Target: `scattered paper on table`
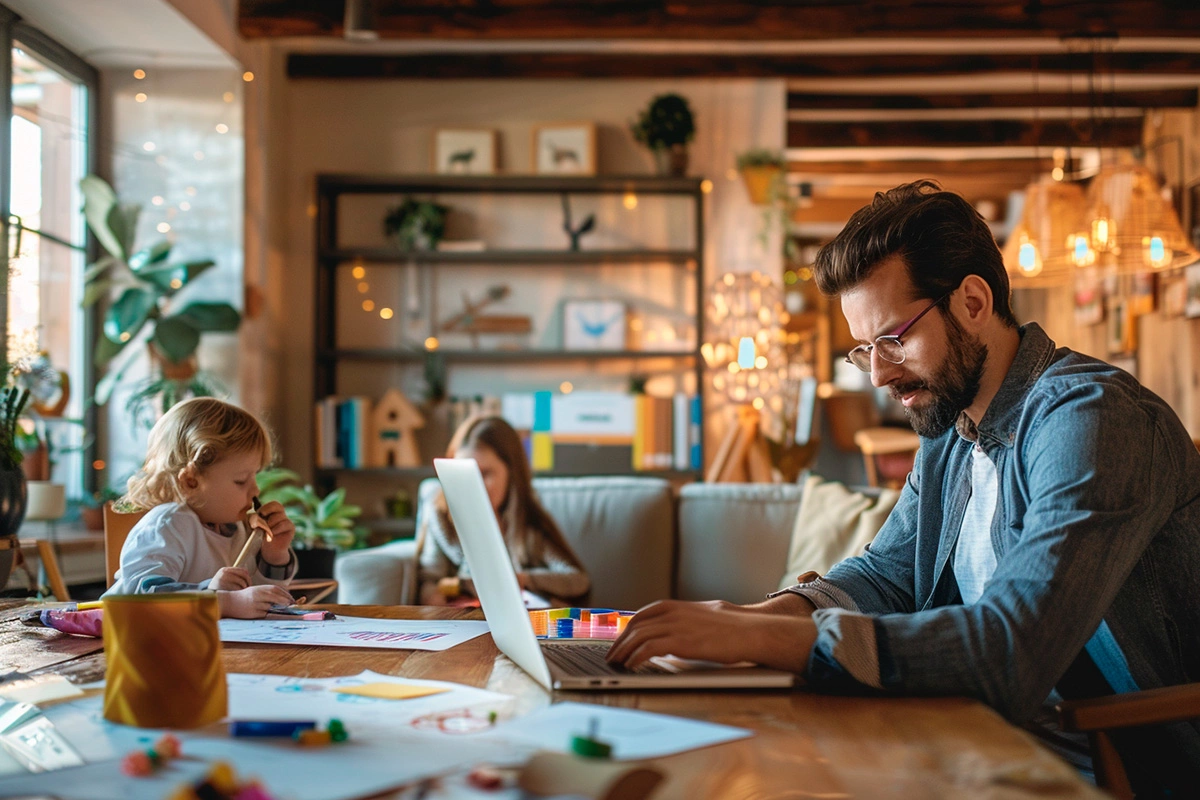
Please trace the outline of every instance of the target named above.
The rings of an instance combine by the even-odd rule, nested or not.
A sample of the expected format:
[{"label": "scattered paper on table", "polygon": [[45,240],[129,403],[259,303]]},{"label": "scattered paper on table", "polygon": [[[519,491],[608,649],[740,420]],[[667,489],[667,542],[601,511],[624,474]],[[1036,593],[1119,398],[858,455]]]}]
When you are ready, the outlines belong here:
[{"label": "scattered paper on table", "polygon": [[530,743],[549,750],[568,752],[571,737],[589,734],[593,721],[597,724],[595,738],[611,744],[615,759],[634,759],[655,758],[749,737],[754,734],[751,730],[625,708],[569,702],[562,702],[533,712],[523,717],[499,724],[494,734],[505,739]]},{"label": "scattered paper on table", "polygon": [[337,688],[332,690],[339,693],[394,700],[417,698],[445,692],[449,689],[430,686],[421,686],[413,684],[376,682],[357,686]]},{"label": "scattered paper on table", "polygon": [[14,701],[38,705],[65,698],[82,696],[83,691],[61,675],[49,673],[33,677],[23,675],[0,683],[0,697]]},{"label": "scattered paper on table", "polygon": [[489,632],[486,621],[462,620],[400,620],[346,617],[333,620],[250,620],[222,619],[219,624],[222,641],[310,646],[326,646],[443,651]]}]

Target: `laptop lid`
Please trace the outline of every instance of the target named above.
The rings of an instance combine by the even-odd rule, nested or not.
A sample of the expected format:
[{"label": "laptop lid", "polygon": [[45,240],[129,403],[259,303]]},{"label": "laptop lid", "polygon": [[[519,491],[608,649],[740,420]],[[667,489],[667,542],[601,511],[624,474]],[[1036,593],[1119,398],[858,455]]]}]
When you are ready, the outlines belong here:
[{"label": "laptop lid", "polygon": [[465,459],[434,459],[434,466],[467,561],[479,600],[498,648],[547,690],[553,689],[550,672],[535,635],[507,549],[476,460]]}]

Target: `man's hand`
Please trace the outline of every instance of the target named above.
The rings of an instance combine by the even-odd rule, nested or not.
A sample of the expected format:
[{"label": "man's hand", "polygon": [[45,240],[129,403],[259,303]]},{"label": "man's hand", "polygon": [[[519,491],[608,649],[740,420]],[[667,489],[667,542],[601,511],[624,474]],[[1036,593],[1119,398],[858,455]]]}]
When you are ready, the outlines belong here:
[{"label": "man's hand", "polygon": [[654,603],[639,611],[609,651],[607,660],[634,669],[653,657],[667,655],[725,663],[746,661],[799,673],[805,669],[816,634],[816,627],[808,615],[791,616],[740,606],[723,601],[691,602],[668,600]]},{"label": "man's hand", "polygon": [[257,619],[264,618],[272,605],[292,605],[293,597],[283,588],[273,584],[253,586],[236,591],[217,591],[220,614],[221,618]]},{"label": "man's hand", "polygon": [[287,515],[282,504],[277,501],[272,501],[262,506],[256,513],[267,529],[264,533],[264,537],[260,552],[265,562],[277,566],[284,566],[289,562],[290,556],[289,550],[295,534],[295,526]]},{"label": "man's hand", "polygon": [[210,581],[208,588],[212,590],[235,591],[247,588],[251,585],[250,575],[246,569],[235,567],[226,567],[218,570]]}]

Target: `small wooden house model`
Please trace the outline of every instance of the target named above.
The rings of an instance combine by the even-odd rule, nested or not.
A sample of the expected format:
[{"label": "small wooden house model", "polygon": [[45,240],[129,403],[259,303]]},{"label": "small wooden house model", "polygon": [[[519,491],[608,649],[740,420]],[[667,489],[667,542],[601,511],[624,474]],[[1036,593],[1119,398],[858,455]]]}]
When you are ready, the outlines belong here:
[{"label": "small wooden house model", "polygon": [[415,467],[420,465],[420,456],[415,437],[415,431],[424,426],[425,420],[417,408],[398,390],[394,388],[388,390],[376,404],[372,412],[373,439],[371,445],[371,465],[378,467]]}]

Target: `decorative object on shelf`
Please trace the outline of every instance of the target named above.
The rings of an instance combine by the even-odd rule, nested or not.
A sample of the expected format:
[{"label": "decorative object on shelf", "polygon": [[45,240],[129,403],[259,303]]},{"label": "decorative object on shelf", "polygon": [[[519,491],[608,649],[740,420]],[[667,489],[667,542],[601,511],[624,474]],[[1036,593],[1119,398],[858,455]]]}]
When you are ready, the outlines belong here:
[{"label": "decorative object on shelf", "polygon": [[441,174],[456,174],[489,175],[496,173],[496,131],[486,129],[443,129],[435,131],[434,140],[434,172]]},{"label": "decorative object on shelf", "polygon": [[29,398],[28,390],[15,385],[12,380],[12,368],[5,368],[3,372],[4,384],[0,389],[0,588],[6,585],[17,551],[15,546],[16,534],[25,515],[27,497],[26,479],[21,467],[23,455],[17,444],[20,417]]},{"label": "decorative object on shelf", "polygon": [[608,300],[577,300],[563,302],[563,349],[568,350],[623,350],[626,346],[626,306],[623,302]]},{"label": "decorative object on shelf", "polygon": [[41,417],[56,417],[61,416],[70,399],[70,385],[68,373],[52,366],[47,351],[42,350],[30,361],[29,365],[18,373],[18,382],[30,390],[29,407]]},{"label": "decorative object on shelf", "polygon": [[577,253],[580,249],[580,236],[593,231],[595,224],[595,214],[589,214],[577,227],[573,227],[569,196],[564,192],[561,199],[564,219],[563,228],[570,238],[570,250]]},{"label": "decorative object on shelf", "polygon": [[1185,271],[1186,293],[1185,316],[1190,319],[1200,318],[1200,264],[1187,266]]},{"label": "decorative object on shelf", "polygon": [[534,126],[532,138],[532,163],[535,174],[552,175],[595,175],[596,169],[595,124],[590,122],[573,122]]},{"label": "decorative object on shelf", "polygon": [[384,233],[393,240],[401,252],[406,253],[426,252],[435,250],[444,234],[449,207],[427,200],[419,200],[407,196],[400,204],[389,209],[383,221]]},{"label": "decorative object on shelf", "polygon": [[696,127],[693,114],[687,99],[672,92],[655,97],[646,109],[640,112],[636,121],[631,124],[631,130],[636,140],[650,149],[654,155],[657,171],[659,175],[680,176],[686,175],[688,164],[687,145],[694,139]]},{"label": "decorative object on shelf", "polygon": [[506,285],[496,285],[489,288],[484,298],[474,303],[464,294],[463,300],[464,311],[443,322],[439,328],[443,331],[454,331],[470,333],[473,346],[478,346],[478,334],[529,334],[532,330],[532,323],[529,315],[487,315],[479,313],[489,305],[507,298],[512,290]]},{"label": "decorative object on shelf", "polygon": [[418,409],[398,389],[390,388],[384,393],[371,412],[372,424],[372,436],[370,452],[370,467],[388,467],[411,468],[421,465],[420,455],[416,440],[415,431],[425,426],[425,419]]},{"label": "decorative object on shelf", "polygon": [[199,369],[196,353],[204,333],[236,331],[242,315],[228,303],[192,300],[177,310],[175,297],[216,264],[210,259],[172,263],[168,260],[174,244],[166,239],[134,251],[134,241],[140,205],[119,203],[113,189],[100,177],[89,175],[80,180],[86,223],[107,254],[89,266],[85,274],[84,306],[91,306],[117,289],[121,294],[107,309],[95,353],[96,365],[109,367],[95,388],[94,400],[103,406],[132,362],[130,342],[145,340],[149,350],[153,376],[139,382],[135,394],[141,404],[158,397],[163,412],[184,398],[212,393],[214,382]]},{"label": "decorative object on shelf", "polygon": [[782,152],[765,148],[755,148],[737,155],[736,165],[751,201],[754,205],[768,205],[782,193],[787,193],[783,178],[786,161]]}]

